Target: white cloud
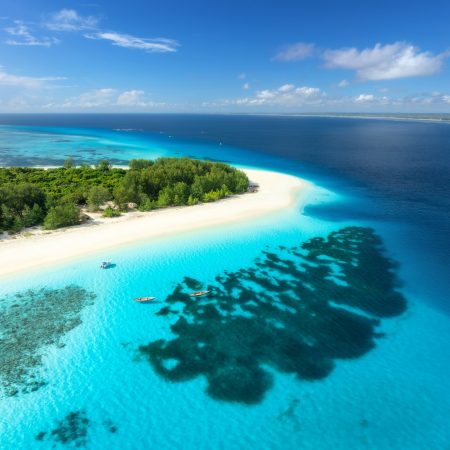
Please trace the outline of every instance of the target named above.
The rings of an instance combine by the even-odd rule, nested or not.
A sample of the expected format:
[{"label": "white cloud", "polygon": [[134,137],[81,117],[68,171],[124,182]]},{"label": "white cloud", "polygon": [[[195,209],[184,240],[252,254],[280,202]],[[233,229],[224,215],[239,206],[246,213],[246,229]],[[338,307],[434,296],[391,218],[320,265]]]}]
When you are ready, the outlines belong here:
[{"label": "white cloud", "polygon": [[406,97],[402,100],[405,102],[416,105],[436,105],[443,104],[447,106],[450,102],[450,94],[443,94],[439,92],[433,92],[431,93],[427,93]]},{"label": "white cloud", "polygon": [[349,48],[325,51],[323,55],[327,67],[356,70],[357,75],[360,80],[384,80],[420,76],[432,75],[440,71],[442,67],[444,58],[449,55],[444,54],[434,55],[429,52],[422,52],[415,46],[402,42],[386,45],[376,44],[374,48],[367,48],[360,51],[355,48]]},{"label": "white cloud", "polygon": [[308,43],[299,42],[294,44],[293,44],[282,47],[278,52],[273,59],[279,61],[287,62],[288,61],[296,61],[303,60],[313,55],[314,48],[314,44]]},{"label": "white cloud", "polygon": [[8,99],[1,99],[0,104],[1,108],[4,109],[8,108],[6,109],[13,111],[26,111],[30,109],[30,103],[27,99],[22,96],[18,96],[20,97],[15,97]]},{"label": "white cloud", "polygon": [[[84,16],[80,14],[74,9],[62,9],[59,11],[55,12],[48,16],[46,21],[43,26],[53,31],[66,32],[83,32],[85,38],[96,40],[105,40],[110,42],[114,45],[120,47],[138,49],[153,53],[165,53],[176,52],[179,46],[178,42],[172,39],[162,38],[141,38],[128,34],[111,31],[102,31],[98,26],[99,18],[92,16]],[[20,38],[20,40],[10,40],[6,42],[11,45],[42,45],[49,46],[60,41],[55,38],[36,39],[30,32],[29,28],[20,21],[16,21],[16,26],[7,28],[8,33]]]},{"label": "white cloud", "polygon": [[18,20],[14,20],[14,26],[5,28],[5,31],[12,36],[14,36],[14,39],[9,39],[4,42],[9,45],[26,46],[43,46],[48,47],[59,42],[56,38],[50,38],[46,37],[39,39],[32,35],[30,28],[22,21]]},{"label": "white cloud", "polygon": [[[392,97],[382,96],[378,97],[370,94],[362,94],[354,99],[354,103],[370,105],[372,109],[378,106],[385,107],[387,106],[397,108],[402,108],[408,112],[420,110],[431,112],[436,108],[442,109],[444,106],[444,111],[448,112],[448,104],[450,104],[450,95],[437,92],[430,93],[425,93],[399,97]],[[382,111],[386,111],[386,109],[382,109]],[[433,109],[426,109],[428,108],[433,108]]]},{"label": "white cloud", "polygon": [[375,99],[374,95],[370,94],[361,94],[355,99],[355,103],[364,103],[373,102]]},{"label": "white cloud", "polygon": [[[70,108],[74,107],[85,108],[94,108],[98,107],[112,104],[116,98],[117,90],[110,88],[102,88],[83,93],[77,97],[72,98],[65,101],[60,106],[64,108]],[[55,104],[50,106],[56,106]]]},{"label": "white cloud", "polygon": [[294,89],[296,87],[292,84],[285,84],[281,86],[277,89],[281,92],[288,92]]},{"label": "white cloud", "polygon": [[146,106],[147,104],[143,99],[144,91],[140,90],[129,90],[131,91],[126,91],[119,95],[117,99],[117,104],[124,106]]},{"label": "white cloud", "polygon": [[250,84],[247,82],[243,84],[242,88],[245,90],[249,90],[250,88]]},{"label": "white cloud", "polygon": [[54,31],[76,31],[93,29],[97,26],[98,20],[96,17],[90,16],[83,16],[79,14],[76,10],[72,9],[61,9],[61,10],[50,15],[49,19],[44,25],[48,28]]},{"label": "white cloud", "polygon": [[295,85],[290,84],[286,84],[274,89],[268,89],[256,91],[255,95],[251,97],[242,98],[225,102],[229,104],[258,106],[262,105],[271,106],[277,105],[280,106],[292,106],[317,104],[321,103],[326,95],[318,88],[304,86],[302,87],[295,87]]},{"label": "white cloud", "polygon": [[118,91],[117,89],[109,88],[102,88],[83,93],[75,97],[67,99],[61,102],[48,103],[43,107],[46,109],[51,109],[55,110],[59,109],[74,110],[99,109],[110,110],[114,110],[126,108],[129,109],[159,107],[166,105],[161,102],[156,102],[150,101],[145,98],[145,92],[141,90]]},{"label": "white cloud", "polygon": [[97,33],[85,34],[86,38],[98,40],[99,39],[111,41],[113,45],[128,48],[140,49],[148,52],[157,53],[176,52],[179,45],[177,41],[171,39],[161,38],[156,38],[152,39],[135,37],[127,34],[122,34],[114,32],[95,32]]},{"label": "white cloud", "polygon": [[344,88],[348,86],[349,86],[350,83],[348,82],[349,81],[344,79],[342,80],[338,83],[338,87]]},{"label": "white cloud", "polygon": [[243,80],[246,78],[246,74],[244,73],[240,73],[237,77],[238,79]]},{"label": "white cloud", "polygon": [[277,96],[277,92],[276,91],[264,90],[260,90],[262,91],[257,91],[256,96],[258,99],[263,100],[268,100],[273,99]]},{"label": "white cloud", "polygon": [[0,66],[0,86],[5,86],[18,87],[28,89],[35,89],[40,88],[52,81],[57,81],[67,79],[63,77],[34,77],[18,75],[11,74],[7,72]]},{"label": "white cloud", "polygon": [[295,91],[294,91],[296,95],[300,95],[303,97],[307,98],[314,97],[320,94],[321,94],[321,90],[319,88],[307,87],[300,87],[295,89]]}]

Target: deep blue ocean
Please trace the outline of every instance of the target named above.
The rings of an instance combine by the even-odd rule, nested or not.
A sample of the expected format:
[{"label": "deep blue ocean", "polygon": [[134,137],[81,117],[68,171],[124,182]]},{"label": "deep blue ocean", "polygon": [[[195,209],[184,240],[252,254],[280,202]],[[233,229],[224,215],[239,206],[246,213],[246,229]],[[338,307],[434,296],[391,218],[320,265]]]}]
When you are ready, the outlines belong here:
[{"label": "deep blue ocean", "polygon": [[[126,164],[129,159],[168,156],[190,156],[285,172],[305,178],[315,186],[307,205],[265,219],[129,247],[0,281],[0,303],[5,319],[0,325],[0,340],[7,352],[20,344],[24,350],[16,372],[3,369],[0,354],[0,380],[7,393],[0,400],[0,448],[50,448],[54,445],[91,448],[168,449],[449,449],[450,368],[450,127],[447,123],[358,118],[228,115],[104,115],[0,115],[0,165],[53,166],[72,156],[76,163],[94,163],[105,157],[115,164]],[[55,333],[52,316],[69,326],[61,338],[50,339],[38,348],[30,344],[31,336],[17,332],[25,317],[39,322],[43,334]],[[181,294],[198,287],[212,286],[216,296],[194,307]],[[159,315],[150,305],[137,305],[128,300],[149,289],[163,299]],[[92,269],[105,257],[118,261],[117,267],[105,273]],[[50,307],[59,297],[72,299],[75,310]],[[42,315],[35,317],[32,305],[42,305]],[[383,240],[383,251],[378,248],[373,232]],[[271,310],[269,299],[277,299],[280,308]]]}]

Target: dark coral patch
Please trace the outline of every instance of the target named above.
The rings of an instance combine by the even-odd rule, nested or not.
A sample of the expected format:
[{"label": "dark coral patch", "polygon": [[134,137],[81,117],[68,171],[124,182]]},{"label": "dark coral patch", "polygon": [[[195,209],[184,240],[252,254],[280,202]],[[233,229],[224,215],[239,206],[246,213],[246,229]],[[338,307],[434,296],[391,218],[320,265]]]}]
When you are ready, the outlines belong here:
[{"label": "dark coral patch", "polygon": [[118,431],[117,426],[109,419],[105,419],[102,424],[110,433],[114,434]]},{"label": "dark coral patch", "polygon": [[169,315],[170,314],[175,314],[176,312],[175,310],[171,310],[171,308],[167,306],[164,307],[156,313],[156,315],[165,316]]},{"label": "dark coral patch", "polygon": [[[203,375],[208,382],[207,393],[215,399],[250,404],[260,402],[274,381],[267,367],[286,373],[296,374],[300,379],[315,380],[326,377],[333,369],[337,359],[358,358],[373,348],[376,339],[382,335],[378,330],[381,318],[399,315],[406,309],[406,300],[398,290],[399,284],[395,274],[396,265],[385,256],[381,240],[371,228],[349,227],[330,234],[327,238],[313,238],[294,248],[279,247],[277,252],[264,251],[252,267],[217,275],[214,286],[204,286],[201,282],[186,277],[166,300],[170,304],[182,304],[176,311],[170,311],[179,317],[170,329],[177,337],[167,340],[159,340],[138,347],[160,375],[171,381],[184,381]],[[213,290],[209,296],[193,299],[188,294],[190,290],[203,288]],[[169,312],[167,305],[159,313],[163,315]]]},{"label": "dark coral patch", "polygon": [[[57,444],[61,444],[66,446],[78,448],[84,447],[88,444],[89,438],[89,430],[99,424],[89,419],[85,411],[83,410],[69,412],[62,420],[57,421],[55,428],[49,431],[41,431],[34,437],[38,441],[53,441],[52,448],[56,448]],[[109,433],[113,434],[117,433],[118,429],[116,425],[109,419],[104,419],[101,424]]]},{"label": "dark coral patch", "polygon": [[34,391],[46,383],[36,371],[42,363],[42,358],[47,347],[51,345],[61,348],[65,345],[61,340],[65,334],[81,323],[81,312],[84,307],[92,303],[95,295],[77,286],[68,286],[62,289],[47,289],[29,290],[0,300],[0,388],[7,395],[11,396],[20,392],[24,393]]},{"label": "dark coral patch", "polygon": [[35,439],[39,441],[50,440],[64,445],[71,444],[77,448],[85,447],[87,443],[88,430],[90,422],[84,411],[72,411],[62,420],[57,422],[57,426],[50,431],[46,432],[41,431],[36,435]]}]

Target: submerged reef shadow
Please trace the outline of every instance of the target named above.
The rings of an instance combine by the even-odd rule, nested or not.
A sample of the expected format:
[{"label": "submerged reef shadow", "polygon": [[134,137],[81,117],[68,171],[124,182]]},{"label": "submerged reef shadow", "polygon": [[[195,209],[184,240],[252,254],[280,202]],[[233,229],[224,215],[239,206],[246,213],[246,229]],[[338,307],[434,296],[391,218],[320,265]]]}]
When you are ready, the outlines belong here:
[{"label": "submerged reef shadow", "polygon": [[[79,448],[85,447],[89,441],[89,430],[94,425],[99,425],[88,418],[85,410],[76,410],[68,413],[62,420],[58,420],[55,427],[49,431],[40,431],[35,437],[35,441],[53,441],[52,448],[56,448],[57,444]],[[101,424],[105,430],[112,434],[117,433],[118,429],[116,425],[109,419],[105,419]]]},{"label": "submerged reef shadow", "polygon": [[[396,264],[385,255],[381,240],[372,229],[363,227],[348,227],[332,233],[326,238],[319,237],[310,239],[296,248],[278,247],[276,253],[265,250],[252,266],[217,276],[214,284],[207,286],[197,280],[185,278],[166,299],[167,304],[159,311],[159,315],[177,319],[169,326],[175,337],[171,339],[160,339],[139,347],[139,351],[152,365],[156,372],[169,382],[181,382],[205,375],[207,382],[207,394],[215,399],[250,404],[260,403],[275,380],[266,367],[285,373],[294,373],[299,379],[318,380],[329,375],[338,359],[356,359],[374,348],[376,339],[383,335],[378,330],[381,319],[402,314],[406,308],[406,300],[398,290],[400,284],[395,274]],[[208,296],[193,299],[188,292],[203,288],[212,290]],[[170,308],[177,303],[177,310]]]},{"label": "submerged reef shadow", "polygon": [[25,393],[34,391],[46,384],[38,372],[41,365],[45,350],[48,346],[55,345],[60,348],[64,346],[62,339],[65,334],[81,324],[81,313],[84,307],[93,303],[95,295],[78,286],[70,285],[61,289],[44,289],[28,290],[0,299],[0,390],[8,396],[13,396],[20,392]]},{"label": "submerged reef shadow", "polygon": [[37,441],[50,440],[64,445],[73,444],[76,448],[85,447],[87,443],[88,427],[89,429],[90,422],[86,415],[85,411],[72,411],[64,419],[58,422],[55,428],[48,432],[40,431],[35,438]]}]

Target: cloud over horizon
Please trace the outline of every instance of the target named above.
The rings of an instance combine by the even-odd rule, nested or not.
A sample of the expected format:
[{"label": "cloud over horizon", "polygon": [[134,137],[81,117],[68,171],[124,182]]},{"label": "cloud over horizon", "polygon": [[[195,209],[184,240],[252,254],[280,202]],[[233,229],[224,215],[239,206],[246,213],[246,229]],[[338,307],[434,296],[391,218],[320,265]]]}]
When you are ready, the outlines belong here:
[{"label": "cloud over horizon", "polygon": [[375,100],[375,96],[372,94],[361,94],[355,99],[355,103],[365,103],[372,102]]},{"label": "cloud over horizon", "polygon": [[18,75],[13,74],[9,73],[0,65],[0,86],[17,87],[27,89],[36,89],[41,88],[49,82],[54,81],[58,81],[65,80],[65,77],[37,77]]},{"label": "cloud over horizon", "polygon": [[275,89],[269,89],[259,90],[255,92],[254,96],[250,97],[240,98],[230,102],[236,105],[251,105],[255,106],[266,105],[287,105],[289,106],[301,104],[317,104],[326,94],[318,88],[305,86],[297,87],[292,84],[285,84]]},{"label": "cloud over horizon", "polygon": [[100,88],[84,92],[77,96],[66,99],[60,102],[50,102],[41,107],[45,110],[53,110],[57,111],[64,110],[70,111],[85,110],[97,110],[115,108],[118,110],[129,109],[134,109],[141,110],[144,108],[163,107],[166,103],[162,102],[156,102],[148,100],[143,90],[132,89],[123,91],[113,88]]},{"label": "cloud over horizon", "polygon": [[117,99],[117,104],[124,106],[137,106],[144,107],[148,105],[143,99],[144,94],[145,94],[143,90],[129,90],[131,91],[126,91],[120,94]]}]

